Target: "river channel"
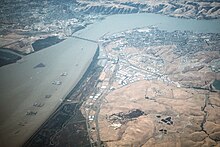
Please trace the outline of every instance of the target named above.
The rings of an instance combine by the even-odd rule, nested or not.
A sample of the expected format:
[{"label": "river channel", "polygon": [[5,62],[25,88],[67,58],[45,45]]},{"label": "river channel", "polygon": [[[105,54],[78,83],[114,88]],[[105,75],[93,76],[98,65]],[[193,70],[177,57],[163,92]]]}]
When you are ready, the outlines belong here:
[{"label": "river channel", "polygon": [[[39,127],[61,103],[77,83],[83,75],[91,62],[97,48],[97,44],[96,43],[74,38],[69,38],[62,42],[35,53],[26,56],[17,62],[0,68],[0,88],[1,98],[0,109],[1,113],[0,126],[0,136],[3,140],[0,145],[1,146],[9,146],[8,141],[10,139],[12,143],[10,146],[17,146],[23,144],[25,140],[39,128]],[[114,15],[106,17],[106,19],[98,21],[75,33],[74,35],[80,37],[96,41],[105,34],[109,34],[126,30],[139,27],[154,26],[160,29],[170,31],[180,30],[183,31],[192,31],[202,33],[220,33],[220,19],[212,20],[198,20],[174,18],[157,14],[125,14],[123,15]],[[37,115],[27,118],[24,114],[33,109],[33,113],[37,112]],[[33,104],[37,102],[42,103],[45,105],[41,108],[32,108]],[[58,86],[50,83],[57,80],[62,81],[62,85]],[[59,77],[62,72],[66,72],[69,74],[65,77]],[[45,95],[51,95],[49,100],[45,99]],[[33,68],[39,65],[44,65],[39,68]],[[18,123],[24,124],[18,127]],[[18,144],[14,144],[13,142],[18,142]]]},{"label": "river channel", "polygon": [[110,34],[138,27],[139,28],[149,26],[154,26],[159,28],[160,29],[168,31],[173,31],[177,30],[184,31],[191,31],[199,33],[219,33],[220,31],[220,19],[210,20],[203,20],[189,19],[175,18],[158,14],[144,13],[140,13],[138,14],[124,14],[108,16],[107,18],[103,20],[93,24],[82,30],[74,34],[77,36],[84,37],[89,39],[96,40],[102,36],[102,35],[107,33]]}]

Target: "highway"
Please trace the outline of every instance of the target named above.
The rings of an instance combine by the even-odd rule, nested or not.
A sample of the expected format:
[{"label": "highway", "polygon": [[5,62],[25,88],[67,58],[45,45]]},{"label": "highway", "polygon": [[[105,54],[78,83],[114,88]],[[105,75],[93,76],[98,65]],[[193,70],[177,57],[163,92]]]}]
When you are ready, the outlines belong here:
[{"label": "highway", "polygon": [[[139,13],[141,14],[112,15],[101,21],[88,26],[84,29],[77,32],[71,37],[60,43],[37,52],[23,57],[22,60],[16,63],[4,66],[0,68],[0,88],[1,98],[0,109],[1,113],[0,122],[0,134],[1,140],[0,145],[1,147],[8,146],[14,147],[15,146],[21,146],[24,141],[27,140],[62,102],[66,96],[73,88],[85,72],[90,63],[97,48],[97,41],[101,36],[107,32],[110,34],[139,27],[144,27],[159,23],[157,27],[164,30],[173,31],[175,30],[186,31],[184,30],[208,33],[215,32],[213,33],[220,32],[219,25],[220,20],[198,20],[173,18],[156,14],[147,14]],[[40,108],[35,108],[33,104],[39,101],[45,104]],[[28,117],[26,115],[29,110],[33,111],[37,111],[36,115]],[[53,85],[52,82],[57,80],[63,83],[60,85]],[[68,76],[64,78],[59,75],[64,72],[68,72]],[[46,67],[33,68],[40,63],[44,64]],[[46,98],[47,94],[52,96],[50,98]],[[96,115],[98,120],[99,109]],[[17,125],[19,124],[25,124],[23,125]],[[101,105],[101,100],[99,105]]]}]

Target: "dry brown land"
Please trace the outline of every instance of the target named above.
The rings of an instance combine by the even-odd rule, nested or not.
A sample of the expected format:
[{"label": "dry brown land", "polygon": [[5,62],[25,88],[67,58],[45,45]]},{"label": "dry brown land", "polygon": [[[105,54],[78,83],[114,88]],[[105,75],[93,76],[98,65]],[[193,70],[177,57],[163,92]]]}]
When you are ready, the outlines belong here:
[{"label": "dry brown land", "polygon": [[219,51],[208,50],[209,47],[214,48],[215,44],[208,46],[203,46],[206,50],[201,50],[192,54],[178,55],[174,53],[178,46],[174,44],[172,45],[150,45],[142,48],[136,47],[126,46],[126,40],[118,34],[119,36],[110,41],[103,46],[103,51],[107,53],[108,60],[99,79],[100,83],[99,89],[95,95],[100,94],[97,98],[89,98],[85,104],[87,114],[83,114],[87,117],[95,116],[94,120],[89,120],[91,141],[95,142],[101,140],[104,146],[114,147],[121,146],[144,146],[148,147],[157,146],[201,146],[205,147],[214,146],[220,146],[220,92],[212,86],[213,80],[220,80],[219,64],[220,58]]},{"label": "dry brown land", "polygon": [[[97,1],[85,0],[77,0],[77,2],[70,2],[69,4],[65,4],[65,6],[57,5],[52,2],[34,2],[29,4],[28,0],[18,1],[13,3],[7,2],[2,2],[0,6],[3,10],[1,15],[0,15],[2,27],[0,29],[0,47],[8,48],[25,53],[30,53],[34,51],[32,47],[32,43],[39,39],[45,38],[49,36],[59,36],[60,38],[64,38],[71,35],[74,32],[85,27],[89,24],[93,22],[97,15],[102,15],[138,13],[156,13],[164,15],[168,15],[174,17],[184,18],[201,19],[215,19],[220,17],[220,2],[214,2],[206,0],[204,1],[198,1],[194,0],[188,1],[180,0],[176,1],[166,0],[152,0],[148,1],[140,0],[101,0]],[[26,11],[21,10],[22,6],[25,10],[26,7],[31,8]],[[69,19],[69,15],[73,15]],[[19,16],[14,16],[15,13]],[[13,11],[9,10],[13,8]],[[81,15],[82,17],[78,17]]]},{"label": "dry brown land", "polygon": [[[105,142],[107,146],[151,146],[206,146],[219,145],[220,125],[220,118],[219,114],[220,110],[220,94],[202,90],[198,90],[183,88],[178,88],[173,85],[168,85],[160,81],[139,81],[114,91],[109,94],[106,98],[107,101],[102,104],[99,119],[99,123],[101,140]],[[124,113],[125,114],[134,109],[138,109],[144,112],[144,115],[131,120],[122,120],[119,118],[112,121],[110,116],[120,113]],[[174,124],[168,124],[160,121],[169,117],[170,117]],[[122,125],[119,127],[114,127],[116,123]]]},{"label": "dry brown land", "polygon": [[141,0],[113,0],[115,1],[105,0],[94,1],[86,0],[79,0],[78,2],[85,7],[83,7],[78,8],[82,11],[95,13],[99,12],[100,13],[114,14],[119,13],[135,13],[139,12],[156,13],[167,15],[174,17],[186,18],[207,19],[219,18],[220,11],[219,7],[220,5],[219,1],[198,1],[194,0],[188,1],[180,0],[176,1],[166,0],[149,0],[145,1]]}]

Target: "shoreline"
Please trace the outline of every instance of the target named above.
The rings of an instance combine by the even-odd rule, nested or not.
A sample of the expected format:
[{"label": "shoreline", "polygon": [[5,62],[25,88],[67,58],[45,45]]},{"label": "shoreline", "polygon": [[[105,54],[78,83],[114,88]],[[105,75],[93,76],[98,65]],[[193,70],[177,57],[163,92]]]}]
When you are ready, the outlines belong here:
[{"label": "shoreline", "polygon": [[[78,113],[80,113],[80,107],[84,101],[83,99],[78,102],[69,102],[66,100],[73,101],[75,100],[70,97],[76,98],[72,95],[76,94],[83,84],[84,83],[86,82],[87,84],[87,80],[86,80],[90,75],[90,74],[95,72],[93,68],[97,66],[98,59],[99,53],[99,48],[98,46],[95,54],[93,58],[91,63],[82,77],[79,81],[74,87],[66,96],[64,99],[64,101],[58,106],[56,110],[52,112],[52,113],[48,118],[35,132],[23,145],[24,147],[33,146],[31,145],[36,145],[35,139],[42,133],[42,131],[46,130],[45,128],[49,127],[52,122],[52,121],[56,120],[56,118],[62,110],[65,104],[68,105],[68,104],[73,105],[74,109],[74,111],[72,115],[70,114],[70,118],[66,121],[67,123],[69,119],[73,119],[71,117],[78,116]],[[48,138],[53,137],[53,135],[51,137],[47,136],[44,138]],[[85,117],[84,120],[81,121],[84,121],[86,123]],[[60,128],[60,130],[62,129],[64,128]],[[85,139],[82,140],[86,140],[86,137]],[[64,124],[66,124],[65,122]],[[86,131],[87,133],[87,130]]]},{"label": "shoreline", "polygon": [[[62,102],[72,89],[72,80],[79,81],[79,76],[81,79],[83,69],[80,65],[88,65],[91,61],[91,54],[94,54],[94,50],[97,46],[97,44],[73,38],[70,38],[56,45],[27,56],[21,62],[5,66],[0,69],[0,77],[1,75],[0,83],[4,83],[0,87],[3,97],[1,105],[5,110],[1,111],[0,130],[2,138],[1,142],[1,146],[9,146],[7,142],[9,138],[13,138],[10,143],[15,146],[15,142],[22,138],[30,136],[30,132],[37,130],[39,126],[38,122],[43,123],[50,115]],[[129,15],[125,16],[118,15],[116,16],[111,16],[100,22],[91,25],[81,31],[76,32],[76,35],[83,38],[84,37],[88,39],[98,39],[100,36],[109,31],[111,33],[124,29],[149,25],[146,21],[150,21],[151,17],[147,20],[142,22],[143,18],[150,15],[139,15],[139,17]],[[175,20],[166,18],[162,24],[157,24],[160,26],[167,25],[166,21]],[[132,23],[121,25],[126,19],[132,20]],[[55,81],[60,81],[66,84],[56,85],[51,83]],[[34,69],[32,68],[37,65],[42,64],[46,66]],[[68,72],[67,77],[61,77],[60,74],[64,72]],[[186,29],[182,25],[176,27],[174,23],[174,29],[179,28]],[[34,103],[43,104],[42,108],[34,106],[36,104]],[[82,63],[82,57],[86,56],[86,63]],[[47,95],[53,95],[48,99]],[[19,141],[19,145],[21,145],[23,141]],[[108,24],[112,27],[107,28]],[[8,117],[7,121],[3,120]],[[182,20],[175,23],[185,21]],[[135,20],[130,18],[137,18]],[[190,27],[189,30],[194,28]],[[50,112],[47,112],[49,108]],[[30,113],[32,115],[26,115]]]},{"label": "shoreline", "polygon": [[[68,75],[65,77],[60,77],[55,76],[65,84],[46,87],[47,83],[52,80],[50,78],[45,81],[41,81],[44,83],[38,82],[41,86],[34,91],[36,93],[32,95],[32,98],[27,98],[18,106],[16,110],[8,119],[1,123],[0,131],[1,141],[1,147],[8,146],[21,146],[40,126],[44,122],[48,119],[51,115],[60,105],[69,93],[77,84],[80,80],[86,71],[92,61],[93,57],[92,53],[94,46],[97,50],[97,46],[93,43],[86,43],[90,45],[88,49],[92,51],[77,56],[79,59],[83,55],[86,61],[79,61],[80,67],[77,72],[73,69],[68,69]],[[34,107],[33,103],[40,103],[45,106],[39,107]],[[73,41],[73,40],[77,40],[79,44],[86,41],[79,40],[70,38],[69,43]],[[52,90],[50,98],[45,98],[45,95]],[[28,115],[29,112],[36,113],[32,115]],[[82,52],[79,46],[78,52]],[[39,54],[48,50],[48,49],[38,53]],[[65,64],[67,69],[68,64],[72,64],[71,63]],[[42,94],[38,95],[40,91]],[[59,70],[58,73],[62,73]],[[42,87],[45,90],[41,90]],[[40,96],[42,98],[36,98]],[[43,92],[45,94],[43,97]],[[10,142],[7,140],[10,139]],[[60,46],[60,44],[57,45]],[[63,42],[66,43],[68,42]],[[70,60],[71,62],[71,57]]]}]

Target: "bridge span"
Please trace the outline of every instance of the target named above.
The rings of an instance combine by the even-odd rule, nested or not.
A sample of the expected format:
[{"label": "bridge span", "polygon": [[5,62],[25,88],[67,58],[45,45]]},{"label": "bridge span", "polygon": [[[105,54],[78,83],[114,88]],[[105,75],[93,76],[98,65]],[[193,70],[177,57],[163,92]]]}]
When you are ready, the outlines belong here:
[{"label": "bridge span", "polygon": [[98,41],[93,40],[89,39],[76,36],[72,35],[74,36],[71,36],[71,37],[83,40],[95,43],[98,43]]}]

